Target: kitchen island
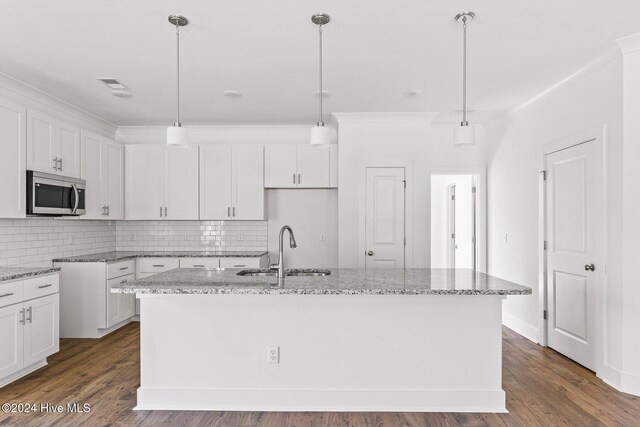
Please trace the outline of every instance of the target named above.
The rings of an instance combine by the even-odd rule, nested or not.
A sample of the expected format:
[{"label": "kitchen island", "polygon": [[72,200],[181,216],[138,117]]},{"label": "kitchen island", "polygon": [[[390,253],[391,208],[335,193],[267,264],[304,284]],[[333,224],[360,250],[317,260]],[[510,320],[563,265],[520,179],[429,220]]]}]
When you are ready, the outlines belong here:
[{"label": "kitchen island", "polygon": [[[459,269],[419,269],[367,271],[360,269],[332,269],[324,276],[286,276],[284,287],[278,287],[276,277],[238,274],[239,270],[176,269],[142,279],[114,286],[111,292],[136,294],[141,303],[141,383],[136,410],[368,411],[417,411],[506,412],[505,395],[501,383],[502,358],[501,327],[502,299],[509,295],[528,295],[531,289],[481,273]],[[302,274],[313,274],[319,271],[306,270]]]}]

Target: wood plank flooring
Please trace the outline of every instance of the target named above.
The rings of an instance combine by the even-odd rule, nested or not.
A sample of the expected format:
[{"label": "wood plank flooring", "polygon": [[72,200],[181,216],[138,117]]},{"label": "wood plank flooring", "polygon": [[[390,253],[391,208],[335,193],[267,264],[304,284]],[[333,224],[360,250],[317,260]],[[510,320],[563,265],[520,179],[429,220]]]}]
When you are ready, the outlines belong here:
[{"label": "wood plank flooring", "polygon": [[593,373],[550,349],[539,347],[505,327],[503,335],[503,380],[509,414],[397,413],[285,413],[249,412],[133,411],[139,379],[139,324],[133,323],[100,340],[62,339],[60,352],[50,358],[48,366],[0,390],[0,403],[48,403],[59,405],[76,402],[92,404],[89,413],[55,413],[9,414],[0,412],[0,425],[41,426],[216,426],[311,427],[332,426],[371,427],[456,426],[476,427],[487,426],[640,426],[640,398],[618,392],[597,378]]}]

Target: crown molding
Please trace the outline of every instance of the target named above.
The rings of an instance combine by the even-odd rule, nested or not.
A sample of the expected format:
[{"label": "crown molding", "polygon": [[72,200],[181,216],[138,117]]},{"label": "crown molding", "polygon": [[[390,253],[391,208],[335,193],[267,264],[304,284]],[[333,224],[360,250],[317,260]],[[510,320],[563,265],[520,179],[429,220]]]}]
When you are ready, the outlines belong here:
[{"label": "crown molding", "polygon": [[628,54],[640,50],[640,33],[634,34],[619,38],[615,40],[615,41],[619,47],[623,54]]},{"label": "crown molding", "polygon": [[425,123],[429,124],[440,114],[436,112],[365,112],[361,113],[359,112],[353,113],[350,112],[346,113],[332,113],[338,123],[344,123],[351,122],[356,123],[401,122]]}]

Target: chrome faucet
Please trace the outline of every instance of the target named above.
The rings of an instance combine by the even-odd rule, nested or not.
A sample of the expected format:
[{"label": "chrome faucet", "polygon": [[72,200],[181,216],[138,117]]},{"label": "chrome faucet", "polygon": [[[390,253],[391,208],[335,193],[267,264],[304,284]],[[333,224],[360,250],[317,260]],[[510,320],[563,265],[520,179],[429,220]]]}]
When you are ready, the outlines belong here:
[{"label": "chrome faucet", "polygon": [[287,229],[289,232],[290,244],[290,248],[296,248],[297,246],[293,231],[291,227],[286,225],[281,228],[279,236],[279,259],[277,264],[271,264],[269,268],[273,270],[277,269],[278,286],[282,286],[284,284],[285,272],[283,250],[283,243],[284,233]]}]

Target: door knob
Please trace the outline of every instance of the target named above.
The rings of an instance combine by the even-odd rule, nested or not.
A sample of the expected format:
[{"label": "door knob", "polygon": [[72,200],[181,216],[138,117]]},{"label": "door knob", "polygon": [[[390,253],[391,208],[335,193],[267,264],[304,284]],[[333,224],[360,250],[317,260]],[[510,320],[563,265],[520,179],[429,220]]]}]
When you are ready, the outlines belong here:
[{"label": "door knob", "polygon": [[368,251],[367,254],[369,256],[373,256],[374,254],[374,252],[372,251]]},{"label": "door knob", "polygon": [[586,265],[585,266],[585,270],[588,271],[595,271],[595,265],[593,264],[588,264]]}]

